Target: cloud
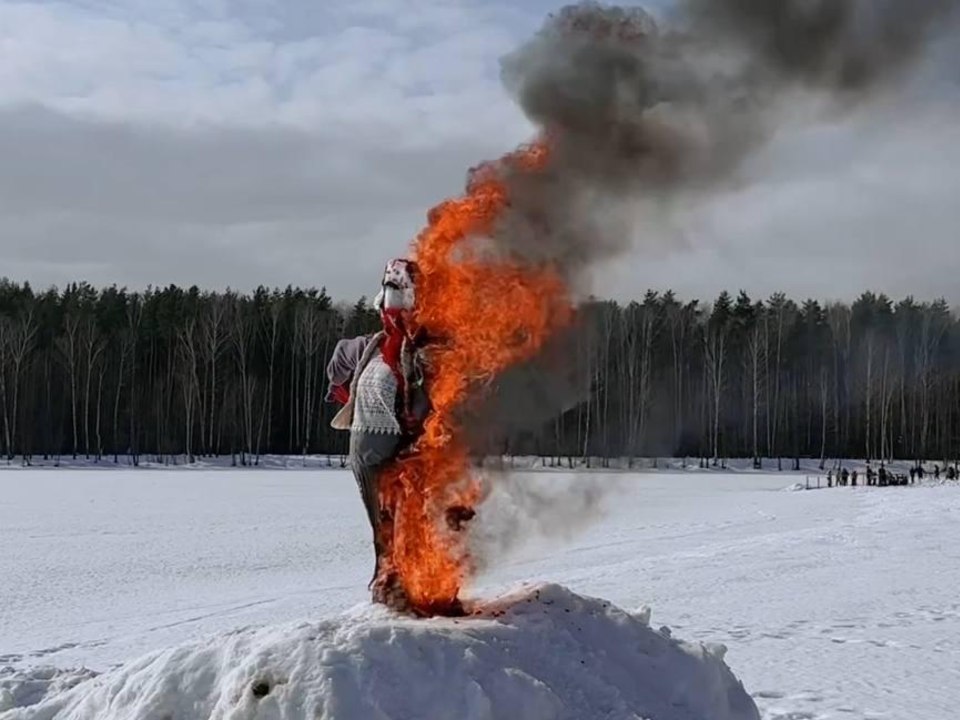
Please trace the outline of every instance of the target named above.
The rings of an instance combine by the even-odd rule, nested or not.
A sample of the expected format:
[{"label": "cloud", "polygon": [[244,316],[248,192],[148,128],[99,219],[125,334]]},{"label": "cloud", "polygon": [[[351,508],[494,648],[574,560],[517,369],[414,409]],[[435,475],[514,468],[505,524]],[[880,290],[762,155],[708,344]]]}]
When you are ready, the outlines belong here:
[{"label": "cloud", "polygon": [[781,290],[798,299],[851,300],[868,288],[896,297],[911,295],[924,299],[942,297],[960,306],[960,126],[957,122],[960,103],[952,93],[920,107],[902,103],[903,97],[892,107],[871,110],[831,126],[816,126],[787,132],[749,168],[740,186],[687,207],[672,208],[669,219],[646,224],[638,216],[635,262],[608,264],[597,275],[616,288],[639,287],[672,288],[686,296],[709,301],[724,289],[735,292],[741,288],[761,299]]},{"label": "cloud", "polygon": [[89,280],[138,286],[174,282],[249,288],[259,283],[325,285],[344,298],[373,294],[385,256],[402,252],[423,221],[425,192],[437,198],[462,181],[463,170],[476,156],[494,150],[481,142],[456,144],[360,146],[315,133],[286,128],[233,128],[179,129],[77,119],[41,107],[0,113],[0,211],[5,239],[0,254],[4,274],[44,282],[64,282],[79,278],[70,263],[85,264]]},{"label": "cloud", "polygon": [[322,284],[343,298],[373,293],[385,258],[404,251],[423,223],[429,206],[461,187],[468,166],[526,138],[531,128],[500,94],[496,60],[514,42],[504,27],[518,13],[487,5],[430,1],[365,3],[361,13],[349,3],[329,3],[318,13],[311,2],[284,4],[282,15],[267,17],[228,11],[219,3],[148,4],[79,3],[5,4],[0,9],[0,42],[8,62],[0,72],[0,220],[5,238],[0,248],[0,273],[42,284],[80,279],[140,286],[173,282],[248,288],[260,284]]},{"label": "cloud", "polygon": [[[140,287],[173,282],[211,287],[301,284],[323,286],[342,299],[373,293],[384,258],[404,252],[434,203],[460,190],[467,168],[528,138],[532,128],[500,87],[498,60],[539,26],[550,2],[503,3],[474,0],[398,0],[261,3],[214,0],[99,0],[7,2],[0,10],[0,275],[43,285],[82,279]],[[910,112],[888,107],[876,118],[856,118],[836,127],[810,129],[781,138],[756,164],[742,186],[711,202],[663,217],[638,214],[636,252],[603,271],[598,286],[606,295],[637,296],[647,285],[676,288],[689,296],[707,297],[725,287],[763,294],[782,288],[796,295],[848,297],[869,286],[897,294],[958,296],[960,152],[955,89],[910,97]]]}]

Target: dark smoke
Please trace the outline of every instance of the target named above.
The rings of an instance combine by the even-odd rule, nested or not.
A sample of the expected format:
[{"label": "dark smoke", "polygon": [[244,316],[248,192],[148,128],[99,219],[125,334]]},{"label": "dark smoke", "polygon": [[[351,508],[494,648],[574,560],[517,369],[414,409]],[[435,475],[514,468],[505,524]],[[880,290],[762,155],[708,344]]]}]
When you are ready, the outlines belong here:
[{"label": "dark smoke", "polygon": [[464,407],[460,420],[465,430],[465,440],[477,455],[502,454],[505,440],[520,433],[546,425],[560,414],[574,408],[590,395],[589,373],[582,348],[590,346],[595,327],[579,318],[572,325],[549,340],[538,356],[529,362],[511,367],[497,377],[484,394],[482,402]]},{"label": "dark smoke", "polygon": [[[579,238],[553,238],[554,233],[566,234],[570,206],[557,207],[556,200],[573,201],[572,210],[579,212],[599,198],[645,198],[712,186],[725,180],[770,138],[783,118],[783,102],[799,90],[829,97],[849,107],[902,80],[920,59],[933,34],[960,4],[957,0],[686,0],[674,29],[662,29],[646,11],[588,3],[566,7],[552,17],[534,38],[502,61],[503,82],[529,118],[551,137],[555,155],[551,173],[518,179],[517,213],[547,221],[550,231],[536,237],[541,254],[554,246],[562,257],[592,258],[611,249],[613,241],[601,231],[593,236],[580,224]],[[506,246],[526,249],[531,241],[507,230],[498,239]]]},{"label": "dark smoke", "polygon": [[955,0],[796,0],[776,2],[761,0],[686,0],[685,7],[694,31],[702,35],[709,34],[743,49],[750,59],[762,61],[771,72],[774,80],[800,82],[829,91],[849,93],[864,93],[902,77],[922,54],[932,35],[957,8]]},{"label": "dark smoke", "polygon": [[[584,292],[587,272],[598,263],[616,257],[629,247],[638,227],[651,219],[638,211],[645,205],[680,208],[736,179],[738,170],[792,117],[799,96],[809,106],[851,109],[902,83],[959,4],[960,0],[683,0],[671,27],[661,27],[646,10],[587,3],[565,7],[548,18],[543,28],[529,41],[502,60],[502,82],[551,147],[551,160],[545,172],[507,174],[511,206],[491,239],[492,251],[533,263],[547,261],[561,268],[578,291]],[[548,372],[527,372],[521,367],[500,380],[486,406],[477,412],[484,424],[536,425],[586,396],[588,383],[562,383]],[[557,362],[558,352],[553,346],[532,364],[537,368]],[[567,384],[574,394],[558,391]]]},{"label": "dark smoke", "polygon": [[[531,263],[549,262],[565,271],[572,287],[583,294],[590,269],[621,254],[651,215],[640,212],[653,206],[669,213],[737,180],[739,169],[785,125],[811,119],[811,110],[850,111],[903,84],[957,8],[960,0],[681,0],[671,26],[661,26],[645,10],[587,3],[566,7],[550,17],[534,37],[502,61],[502,83],[549,143],[552,158],[546,171],[514,174],[504,167],[512,204],[493,236],[484,240],[486,250]],[[477,453],[492,451],[490,436],[536,427],[589,396],[589,360],[577,355],[576,344],[565,338],[553,343],[527,367],[515,368],[496,380],[483,403],[472,408],[467,427]]]}]

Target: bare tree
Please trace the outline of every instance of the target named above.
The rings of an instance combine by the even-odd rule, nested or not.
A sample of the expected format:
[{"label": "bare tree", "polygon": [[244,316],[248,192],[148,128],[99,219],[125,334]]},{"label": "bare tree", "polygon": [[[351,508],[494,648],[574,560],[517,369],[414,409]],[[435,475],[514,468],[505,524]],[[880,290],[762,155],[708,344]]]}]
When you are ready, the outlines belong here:
[{"label": "bare tree", "polygon": [[689,365],[688,354],[689,339],[696,316],[696,302],[684,305],[674,300],[672,294],[665,300],[666,314],[666,324],[669,329],[670,351],[672,363],[672,375],[675,389],[673,394],[674,402],[673,410],[674,418],[674,451],[680,447],[684,430],[685,417],[684,413],[686,397],[685,389],[686,385],[685,380]]},{"label": "bare tree", "polygon": [[298,425],[300,433],[300,451],[303,456],[307,455],[312,435],[317,402],[319,398],[318,386],[323,357],[328,353],[322,352],[325,342],[329,344],[329,333],[325,332],[328,314],[312,301],[305,301],[298,306],[295,317],[297,348],[301,363],[300,397],[298,403],[300,414]]},{"label": "bare tree", "polygon": [[69,310],[64,318],[63,333],[56,340],[56,344],[60,352],[60,357],[66,368],[69,380],[72,434],[72,453],[75,460],[77,456],[79,445],[78,420],[78,397],[80,350],[80,328],[81,316],[74,310]]},{"label": "bare tree", "polygon": [[864,365],[864,385],[865,419],[865,456],[868,461],[877,457],[873,443],[873,401],[875,393],[875,369],[878,343],[875,331],[871,328],[867,330],[861,349]]},{"label": "bare tree", "polygon": [[9,362],[9,349],[12,321],[6,317],[0,317],[0,408],[3,414],[4,437],[5,445],[5,455],[11,460],[13,456],[13,450],[11,432],[10,413],[8,407],[6,380],[7,369]]},{"label": "bare tree", "polygon": [[935,359],[949,323],[949,316],[945,302],[941,301],[933,305],[924,305],[921,309],[919,335],[917,339],[915,363],[919,396],[919,450],[922,459],[927,459],[929,451],[928,443],[930,431],[931,407],[931,393],[934,382],[934,373]]},{"label": "bare tree", "polygon": [[237,369],[239,374],[239,386],[242,428],[241,464],[246,465],[254,450],[254,434],[253,427],[255,380],[250,367],[251,360],[250,356],[256,336],[256,318],[247,312],[241,300],[235,299],[234,310],[231,314],[230,338]]},{"label": "bare tree", "polygon": [[715,464],[719,461],[721,455],[720,444],[720,422],[725,382],[725,366],[727,350],[727,340],[729,328],[725,324],[707,328],[704,333],[704,343],[705,363],[711,398],[711,407],[712,411],[711,420],[710,439],[712,456]]},{"label": "bare tree", "polygon": [[[119,463],[120,442],[119,437],[121,400],[126,381],[127,372],[131,377],[130,399],[132,404],[135,393],[134,381],[136,370],[136,354],[137,340],[142,319],[142,303],[138,297],[133,297],[127,304],[125,309],[127,323],[120,332],[117,375],[114,398],[112,427],[113,433],[113,440],[114,462]],[[131,409],[131,419],[134,414]],[[131,443],[132,441],[132,426],[131,428]]]},{"label": "bare tree", "polygon": [[193,318],[187,318],[177,335],[177,355],[179,363],[180,386],[184,411],[184,445],[187,461],[192,464],[195,460],[193,442],[195,419],[195,409],[199,400],[200,390],[200,385],[198,373],[200,342],[198,338],[197,321]]},{"label": "bare tree", "polygon": [[642,450],[647,434],[647,422],[650,412],[652,382],[654,371],[653,350],[660,331],[661,322],[659,300],[656,293],[647,293],[644,303],[640,308],[639,329],[640,370],[639,381],[639,417],[637,429],[637,435],[639,442],[639,446]]},{"label": "bare tree", "polygon": [[850,386],[851,328],[851,308],[837,303],[826,306],[826,318],[831,334],[833,346],[833,397],[835,446],[840,449],[845,443],[848,435],[849,413],[849,404],[847,393]]},{"label": "bare tree", "polygon": [[201,437],[205,435],[203,452],[209,454],[217,454],[219,450],[216,433],[217,401],[220,390],[218,373],[220,360],[227,346],[228,336],[226,317],[228,306],[228,297],[211,295],[206,298],[200,318],[200,328],[202,357],[206,373],[205,390],[202,401],[202,423],[206,422],[206,429],[201,423]]},{"label": "bare tree", "polygon": [[768,451],[778,459],[778,468],[782,470],[782,461],[779,440],[779,435],[781,416],[781,392],[783,381],[783,350],[786,330],[795,313],[795,306],[787,300],[783,293],[775,293],[768,302],[768,308],[764,316],[766,330],[765,337],[765,354],[769,361],[773,360],[773,369],[768,375],[768,384],[772,376],[772,388],[768,387],[767,395],[772,401],[767,420],[768,434]]},{"label": "bare tree", "polygon": [[265,335],[268,339],[268,344],[267,401],[265,411],[267,428],[266,433],[267,442],[273,442],[273,422],[275,379],[277,371],[277,356],[280,337],[281,320],[283,309],[282,299],[277,298],[270,301],[267,312],[263,319]]},{"label": "bare tree", "polygon": [[95,317],[91,314],[87,314],[82,324],[81,342],[82,346],[85,372],[84,389],[83,420],[85,453],[87,458],[91,457],[90,432],[90,418],[91,414],[90,397],[94,371],[98,366],[106,346],[106,340],[102,335]]},{"label": "bare tree", "polygon": [[826,367],[822,367],[819,376],[819,392],[821,423],[820,446],[820,470],[825,470],[827,447],[827,434],[829,406],[829,373]]},{"label": "bare tree", "polygon": [[752,441],[752,450],[754,465],[758,470],[761,466],[761,456],[759,432],[760,408],[766,369],[766,363],[764,335],[764,329],[762,324],[758,323],[748,332],[746,357],[747,365],[747,371],[750,382]]}]

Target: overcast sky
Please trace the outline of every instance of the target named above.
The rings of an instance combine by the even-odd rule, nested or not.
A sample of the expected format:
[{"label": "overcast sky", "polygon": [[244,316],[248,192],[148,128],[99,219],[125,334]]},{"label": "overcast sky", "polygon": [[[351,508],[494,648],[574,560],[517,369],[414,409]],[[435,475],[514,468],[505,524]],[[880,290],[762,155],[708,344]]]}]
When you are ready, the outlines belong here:
[{"label": "overcast sky", "polygon": [[[498,59],[532,34],[555,4],[541,0],[275,0],[77,0],[61,2],[0,0],[0,275],[44,286],[78,280],[135,287],[173,283],[249,289],[259,284],[325,286],[340,299],[374,294],[384,260],[404,253],[432,205],[460,190],[469,165],[499,155],[531,136],[532,129],[499,85]],[[597,273],[599,294],[631,298],[650,285],[705,299],[724,288],[766,295],[780,288],[797,297],[848,298],[867,288],[960,302],[960,118],[956,77],[933,72],[897,101],[835,125],[788,131],[748,169],[743,185],[705,206],[676,209],[639,226],[635,252]]]}]

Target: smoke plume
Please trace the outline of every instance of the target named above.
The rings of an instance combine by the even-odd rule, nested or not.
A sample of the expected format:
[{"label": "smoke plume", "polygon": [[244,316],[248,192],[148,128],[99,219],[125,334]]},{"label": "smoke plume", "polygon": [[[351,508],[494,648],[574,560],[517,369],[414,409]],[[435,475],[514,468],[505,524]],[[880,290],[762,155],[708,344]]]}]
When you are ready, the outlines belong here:
[{"label": "smoke plume", "polygon": [[[662,28],[646,10],[589,3],[567,6],[548,18],[541,31],[502,61],[502,83],[550,145],[550,162],[542,173],[517,172],[507,175],[511,204],[493,236],[485,240],[494,252],[532,263],[548,262],[561,269],[582,296],[593,289],[586,285],[589,269],[624,252],[646,218],[639,210],[650,205],[680,209],[736,178],[737,171],[788,122],[800,96],[808,106],[835,112],[854,108],[903,82],[960,4],[958,0],[683,0],[673,24]],[[570,396],[555,398],[558,409],[570,404]],[[530,385],[534,395],[555,395]],[[518,396],[511,382],[510,397],[514,407]],[[538,417],[549,413],[538,401]],[[511,423],[523,420],[513,413]]]},{"label": "smoke plume", "polygon": [[[818,120],[813,111],[835,113],[852,110],[901,85],[958,7],[960,0],[681,0],[670,25],[661,25],[645,10],[586,3],[566,7],[550,17],[534,37],[502,60],[502,83],[546,141],[551,159],[538,173],[504,169],[511,204],[492,236],[482,240],[484,250],[535,265],[545,262],[560,269],[582,299],[591,289],[586,284],[590,268],[625,251],[646,219],[643,208],[683,208],[736,180],[741,167],[783,127],[801,121]],[[500,378],[466,426],[477,446],[493,432],[534,427],[589,396],[589,378],[572,342],[553,343],[535,361]],[[544,512],[558,505],[523,503],[528,512]]]},{"label": "smoke plume", "polygon": [[605,501],[622,488],[622,480],[615,475],[559,476],[550,473],[519,478],[505,474],[498,475],[495,483],[488,483],[485,487],[487,494],[479,510],[479,523],[471,535],[472,557],[476,571],[483,572],[525,543],[540,541],[552,542],[569,540],[585,530],[606,511]]},{"label": "smoke plume", "polygon": [[936,32],[960,4],[954,0],[685,0],[672,27],[661,28],[646,11],[587,3],[567,7],[550,17],[537,35],[502,61],[503,83],[531,121],[550,139],[551,161],[548,173],[515,175],[510,188],[513,205],[494,241],[505,251],[530,259],[558,262],[576,279],[588,265],[618,254],[629,242],[631,225],[643,220],[629,211],[639,203],[667,202],[720,187],[787,122],[799,94],[810,108],[851,109],[906,79]]}]

